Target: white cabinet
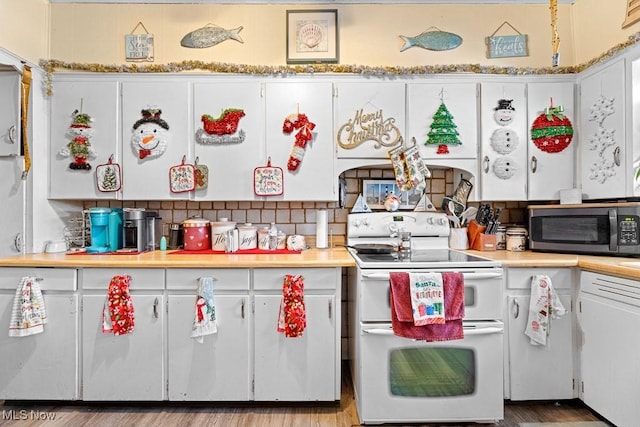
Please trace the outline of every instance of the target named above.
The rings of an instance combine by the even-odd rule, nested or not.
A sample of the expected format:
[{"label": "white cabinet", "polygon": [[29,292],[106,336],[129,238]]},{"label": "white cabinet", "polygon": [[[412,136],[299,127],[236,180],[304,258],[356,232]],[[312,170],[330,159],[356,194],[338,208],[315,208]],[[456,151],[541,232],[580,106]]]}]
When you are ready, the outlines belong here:
[{"label": "white cabinet", "polygon": [[[98,189],[95,175],[96,165],[107,164],[111,156],[114,163],[119,163],[120,155],[120,135],[118,131],[119,93],[117,80],[96,78],[56,77],[53,83],[53,94],[50,100],[50,132],[49,195],[50,199],[114,199],[118,197],[119,192],[103,192]],[[89,124],[90,128],[88,139],[96,155],[87,159],[91,169],[73,169],[69,166],[74,160],[72,156],[62,155],[60,150],[67,149],[67,144],[74,139],[69,133],[75,111],[89,115],[92,120]]]},{"label": "white cabinet", "polygon": [[[337,176],[334,170],[335,158],[335,150],[333,128],[333,86],[331,82],[290,82],[286,83],[269,83],[265,84],[266,114],[266,156],[263,161],[270,157],[273,166],[282,167],[284,175],[284,194],[280,196],[272,196],[267,200],[287,200],[304,201],[337,200]],[[310,132],[313,138],[307,142],[305,148],[301,150],[296,149],[295,158],[301,157],[300,163],[292,170],[288,170],[288,162],[293,152],[296,136],[301,132]],[[283,124],[287,118],[294,122],[298,121],[298,114],[303,114],[316,126],[312,129],[298,128],[289,133],[283,132]]]},{"label": "white cabinet", "polygon": [[0,104],[0,156],[19,155],[21,146],[21,133],[20,110],[21,101],[20,94],[20,75],[14,68],[3,66],[0,70],[0,91],[3,100]]},{"label": "white cabinet", "polygon": [[[205,80],[194,82],[194,112],[193,116],[194,130],[195,148],[194,159],[208,168],[208,188],[195,190],[195,200],[255,200],[253,177],[254,168],[266,164],[264,157],[265,134],[264,125],[264,101],[261,84],[257,81],[230,82],[226,81],[209,82]],[[222,140],[204,134],[202,116],[206,114],[211,116],[219,122],[232,121],[232,117],[222,117],[227,109],[243,109],[244,115],[237,123],[237,129],[234,133],[226,135],[232,142],[228,143],[216,142]],[[198,137],[199,132],[205,137]],[[242,142],[236,142],[243,138]]]},{"label": "white cabinet", "polygon": [[583,198],[590,199],[626,197],[626,184],[631,178],[626,171],[626,128],[625,124],[626,106],[625,60],[622,58],[604,67],[597,67],[592,71],[585,72],[578,81],[580,93],[580,130],[581,140],[580,149],[581,181]]},{"label": "white cabinet", "polygon": [[[566,81],[544,81],[527,84],[528,140],[528,200],[560,200],[560,190],[575,188],[575,156],[578,136],[575,130],[576,123],[574,91],[575,84],[573,80]],[[574,128],[574,134],[571,143],[561,151],[552,153],[548,147],[539,148],[532,139],[530,130],[535,120],[551,106],[556,107],[563,106],[562,114],[570,119]]]},{"label": "white cabinet", "polygon": [[[574,388],[574,350],[572,300],[572,285],[574,281],[574,270],[569,268],[507,268],[507,308],[506,312],[508,337],[505,358],[505,397],[514,400],[534,400],[571,399],[578,396]],[[535,346],[530,344],[529,337],[524,334],[527,325],[530,299],[531,280],[533,276],[542,274],[549,276],[556,292],[567,312],[564,316],[551,320],[547,346]]]},{"label": "white cabinet", "polygon": [[[481,192],[480,200],[514,200],[518,201],[527,199],[528,167],[528,143],[526,83],[493,82],[482,83],[480,108],[481,138],[480,162]],[[500,106],[500,100],[510,101]],[[504,119],[510,115],[511,121]]]},{"label": "white cabinet", "polygon": [[401,138],[405,138],[406,96],[406,84],[397,82],[336,82],[336,87],[334,132],[337,144],[337,155],[339,159],[378,159],[382,162],[390,164],[388,151],[399,144]]},{"label": "white cabinet", "polygon": [[[339,304],[340,286],[340,269],[331,268],[313,269],[260,269],[254,270],[255,308],[255,401],[312,401],[316,400],[327,401],[340,400],[340,327],[341,317]],[[302,337],[288,338],[282,333],[277,332],[277,322],[282,293],[283,280],[286,274],[302,274],[304,281],[304,297],[306,312],[307,326]]]},{"label": "white cabinet", "polygon": [[[120,401],[137,400],[159,401],[166,399],[166,384],[164,362],[165,335],[164,326],[164,269],[136,269],[116,268],[110,269],[94,268],[81,270],[80,282],[84,292],[82,299],[82,400],[116,400]],[[108,286],[112,276],[126,274],[131,275],[130,288],[135,314],[134,332],[125,335],[117,336],[102,332],[102,314],[107,295]]]},{"label": "white cabinet", "polygon": [[[189,81],[181,79],[156,79],[146,76],[144,80],[135,79],[122,81],[122,163],[123,175],[122,191],[124,200],[162,200],[189,199],[190,192],[173,193],[170,189],[169,172],[171,167],[182,163],[183,157],[187,160],[192,159],[193,134],[190,129]],[[132,145],[132,134],[143,132],[144,123],[137,126],[138,121],[143,119],[142,110],[150,110],[153,117],[157,111],[161,111],[158,118],[164,121],[168,128],[158,127],[152,129],[155,133],[144,138],[155,138],[149,143],[151,154],[146,156]],[[166,147],[160,155],[155,155],[154,147]]]},{"label": "white cabinet", "polygon": [[48,321],[44,327],[44,332],[26,337],[9,337],[5,330],[0,335],[0,399],[78,400],[78,297],[74,292],[76,288],[76,271],[72,269],[28,268],[3,268],[0,277],[0,322],[5,327],[9,325],[16,291],[22,277],[33,276],[40,278]]},{"label": "white cabinet", "polygon": [[[425,159],[475,159],[477,155],[477,132],[478,112],[476,107],[477,87],[476,83],[408,83],[407,88],[407,128],[406,139],[409,144],[413,137],[420,148],[420,155]],[[425,145],[434,120],[434,114],[438,111],[442,104],[453,117],[450,126],[455,126],[460,144],[450,144],[446,146],[448,153],[439,153],[439,146],[433,144]]]},{"label": "white cabinet", "polygon": [[[168,269],[167,274],[168,306],[167,322],[168,336],[167,366],[168,370],[168,399],[172,401],[245,401],[251,399],[251,373],[250,340],[249,269]],[[216,313],[217,330],[215,334],[205,336],[202,344],[190,337],[194,318],[197,283],[199,277],[212,277],[214,281],[214,301]]]},{"label": "white cabinet", "polygon": [[2,226],[0,229],[0,257],[18,255],[23,249],[24,242],[25,212],[26,182],[21,179],[24,164],[22,157],[10,156],[2,156],[0,159],[0,216],[2,219]]},{"label": "white cabinet", "polygon": [[640,418],[640,390],[637,385],[640,374],[640,364],[637,359],[640,352],[640,340],[635,339],[634,334],[640,327],[640,307],[637,296],[640,291],[640,282],[596,273],[581,271],[578,318],[582,333],[581,362],[581,399],[591,408],[615,425],[622,427],[637,425]]}]

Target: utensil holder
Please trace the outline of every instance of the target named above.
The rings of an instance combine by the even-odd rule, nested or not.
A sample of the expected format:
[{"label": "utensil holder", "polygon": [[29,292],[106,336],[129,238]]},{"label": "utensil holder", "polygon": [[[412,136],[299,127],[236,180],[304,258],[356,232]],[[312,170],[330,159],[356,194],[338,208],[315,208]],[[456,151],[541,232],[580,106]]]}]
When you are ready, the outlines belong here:
[{"label": "utensil holder", "polygon": [[463,227],[461,228],[451,228],[449,238],[449,247],[452,249],[459,249],[464,250],[469,248],[469,244],[468,231],[467,227]]},{"label": "utensil holder", "polygon": [[484,234],[485,229],[486,231],[486,226],[478,224],[475,220],[471,220],[469,224],[468,229],[468,236],[471,249],[482,251],[496,251],[497,241],[495,234]]}]

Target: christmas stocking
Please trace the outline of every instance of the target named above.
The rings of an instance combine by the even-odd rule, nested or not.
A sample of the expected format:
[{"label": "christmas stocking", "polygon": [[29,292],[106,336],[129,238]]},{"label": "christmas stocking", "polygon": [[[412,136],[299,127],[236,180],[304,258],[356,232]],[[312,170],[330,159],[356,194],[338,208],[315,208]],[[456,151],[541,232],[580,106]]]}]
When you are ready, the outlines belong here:
[{"label": "christmas stocking", "polygon": [[298,130],[295,136],[295,141],[289,159],[287,166],[289,171],[296,171],[299,167],[304,156],[307,143],[313,138],[312,130],[315,128],[315,124],[309,121],[306,115],[300,113],[296,115],[291,115],[286,118],[283,124],[283,132],[287,134],[291,133],[295,130]]},{"label": "christmas stocking", "polygon": [[426,178],[431,176],[431,173],[421,157],[417,146],[414,144],[413,146],[406,149],[403,153],[405,160],[410,182],[412,187],[419,191],[423,191],[426,187]]},{"label": "christmas stocking", "polygon": [[397,184],[400,191],[407,191],[410,187],[409,177],[406,169],[405,156],[404,156],[402,144],[399,145],[388,152],[391,160]]}]

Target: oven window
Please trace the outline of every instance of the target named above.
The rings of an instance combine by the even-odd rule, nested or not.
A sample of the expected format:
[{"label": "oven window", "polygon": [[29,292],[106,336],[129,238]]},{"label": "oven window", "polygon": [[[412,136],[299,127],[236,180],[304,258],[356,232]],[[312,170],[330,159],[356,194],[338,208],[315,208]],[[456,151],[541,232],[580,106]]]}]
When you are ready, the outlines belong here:
[{"label": "oven window", "polygon": [[391,394],[397,396],[422,397],[439,397],[468,395],[474,393],[476,381],[476,365],[473,349],[449,347],[430,347],[414,348],[395,349],[391,351],[389,360],[390,390]]}]

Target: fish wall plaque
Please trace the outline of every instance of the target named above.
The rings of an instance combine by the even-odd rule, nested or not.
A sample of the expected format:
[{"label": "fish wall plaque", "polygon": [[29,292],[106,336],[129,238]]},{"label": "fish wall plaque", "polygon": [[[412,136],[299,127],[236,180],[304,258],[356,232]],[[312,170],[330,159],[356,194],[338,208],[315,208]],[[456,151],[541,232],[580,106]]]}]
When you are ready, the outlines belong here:
[{"label": "fish wall plaque", "polygon": [[185,35],[180,42],[181,46],[189,48],[205,48],[213,46],[230,39],[243,43],[243,41],[239,34],[239,33],[243,28],[242,26],[232,29],[225,29],[213,24],[207,24],[207,25],[191,32]]},{"label": "fish wall plaque", "polygon": [[405,36],[400,36],[405,42],[400,50],[401,52],[415,46],[420,47],[427,50],[440,51],[455,49],[461,45],[463,40],[459,35],[453,33],[442,31],[435,27],[431,27],[419,35],[413,37]]}]

